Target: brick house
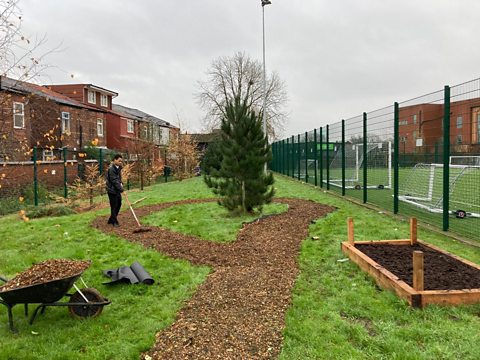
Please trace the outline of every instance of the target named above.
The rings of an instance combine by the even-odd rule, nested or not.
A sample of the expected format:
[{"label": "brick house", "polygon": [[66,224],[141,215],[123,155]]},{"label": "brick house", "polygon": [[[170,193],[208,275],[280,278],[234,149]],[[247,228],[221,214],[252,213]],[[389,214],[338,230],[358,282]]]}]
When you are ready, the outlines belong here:
[{"label": "brick house", "polygon": [[55,154],[55,149],[66,147],[73,150],[80,149],[87,145],[94,144],[100,147],[106,147],[106,116],[107,110],[97,106],[87,105],[49,88],[30,83],[15,80],[1,76],[0,81],[0,161],[20,161],[31,160],[31,148],[37,146],[40,152],[39,158],[44,160],[58,157],[58,150]]},{"label": "brick house", "polygon": [[131,108],[118,104],[114,104],[111,112],[107,114],[107,129],[108,133],[107,142],[109,148],[128,153],[135,158],[145,147],[150,145],[153,147],[154,159],[158,160],[163,164],[164,150],[168,145],[170,138],[179,132],[179,129],[166,121],[139,110]]},{"label": "brick house", "polygon": [[[402,107],[399,110],[399,132],[400,152],[405,153],[433,153],[443,146],[443,122],[444,104],[419,104],[410,106]],[[480,154],[480,98],[471,99],[451,102],[450,107],[450,144],[452,153],[457,153]]]}]

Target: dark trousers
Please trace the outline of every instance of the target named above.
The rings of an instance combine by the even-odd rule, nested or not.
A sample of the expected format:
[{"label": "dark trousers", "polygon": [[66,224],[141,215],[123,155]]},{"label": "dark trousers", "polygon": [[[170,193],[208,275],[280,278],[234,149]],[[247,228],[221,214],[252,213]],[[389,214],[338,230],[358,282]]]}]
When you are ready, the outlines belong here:
[{"label": "dark trousers", "polygon": [[121,207],[122,199],[122,195],[120,194],[114,194],[108,193],[111,211],[111,215],[108,221],[109,224],[118,224],[118,222],[117,217]]}]

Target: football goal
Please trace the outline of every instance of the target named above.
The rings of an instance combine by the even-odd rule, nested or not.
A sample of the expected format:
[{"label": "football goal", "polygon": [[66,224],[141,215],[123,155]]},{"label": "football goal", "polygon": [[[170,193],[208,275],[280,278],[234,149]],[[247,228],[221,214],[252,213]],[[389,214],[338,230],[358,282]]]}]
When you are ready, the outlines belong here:
[{"label": "football goal", "polygon": [[[480,164],[475,166],[480,160],[480,156],[450,156],[449,173],[449,213],[453,214],[458,218],[473,217],[480,218],[480,193],[479,189],[480,179]],[[443,189],[443,178],[444,168],[443,164],[427,163],[418,163],[409,172],[406,178],[400,185],[399,200],[430,212],[435,213],[442,213],[444,196]]]},{"label": "football goal", "polygon": [[[368,143],[366,151],[367,156],[364,158],[364,144],[345,144],[345,189],[361,189],[363,186],[363,169],[367,166],[367,188],[374,189],[392,188],[392,147],[391,142],[387,141],[388,142]],[[330,171],[329,182],[331,186],[342,187],[342,149],[340,144],[330,163]]]}]

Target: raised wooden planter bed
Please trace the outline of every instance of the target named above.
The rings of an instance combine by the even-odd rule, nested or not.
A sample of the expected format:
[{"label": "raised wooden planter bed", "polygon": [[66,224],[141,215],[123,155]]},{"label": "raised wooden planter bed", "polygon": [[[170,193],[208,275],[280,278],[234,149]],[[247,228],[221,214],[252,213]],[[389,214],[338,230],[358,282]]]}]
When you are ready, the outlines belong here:
[{"label": "raised wooden planter bed", "polygon": [[[443,304],[447,305],[470,304],[480,302],[480,266],[476,264],[449,253],[439,248],[417,239],[417,221],[413,217],[410,222],[410,239],[370,241],[354,241],[353,218],[348,218],[348,241],[342,243],[342,250],[349,258],[372,276],[380,287],[393,290],[399,296],[407,300],[412,307],[423,307],[429,304]],[[424,264],[424,253],[442,257],[446,261],[454,264],[460,269],[459,278],[470,284],[474,284],[475,288],[457,288],[464,286],[460,283],[445,289],[441,285],[439,289],[429,290],[429,285],[424,283],[424,275],[425,271]],[[409,249],[412,253],[409,266],[413,267],[409,276],[401,278],[385,267],[378,263],[359,249],[363,247],[375,250],[377,246],[391,252],[393,246],[401,246],[392,251]],[[431,271],[428,278],[432,279]]]}]

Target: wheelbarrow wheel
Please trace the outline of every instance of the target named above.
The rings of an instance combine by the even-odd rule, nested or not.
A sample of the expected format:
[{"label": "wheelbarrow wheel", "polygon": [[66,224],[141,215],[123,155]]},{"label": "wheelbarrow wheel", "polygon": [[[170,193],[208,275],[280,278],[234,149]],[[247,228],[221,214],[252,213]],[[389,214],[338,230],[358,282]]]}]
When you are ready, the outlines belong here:
[{"label": "wheelbarrow wheel", "polygon": [[[102,313],[103,309],[103,305],[69,305],[68,308],[70,313],[73,317],[78,318],[96,317]],[[94,288],[86,288],[81,290],[82,294],[91,302],[103,302],[104,300],[103,296]],[[75,303],[86,303],[86,302],[82,295],[77,291],[70,297],[70,302]]]}]

